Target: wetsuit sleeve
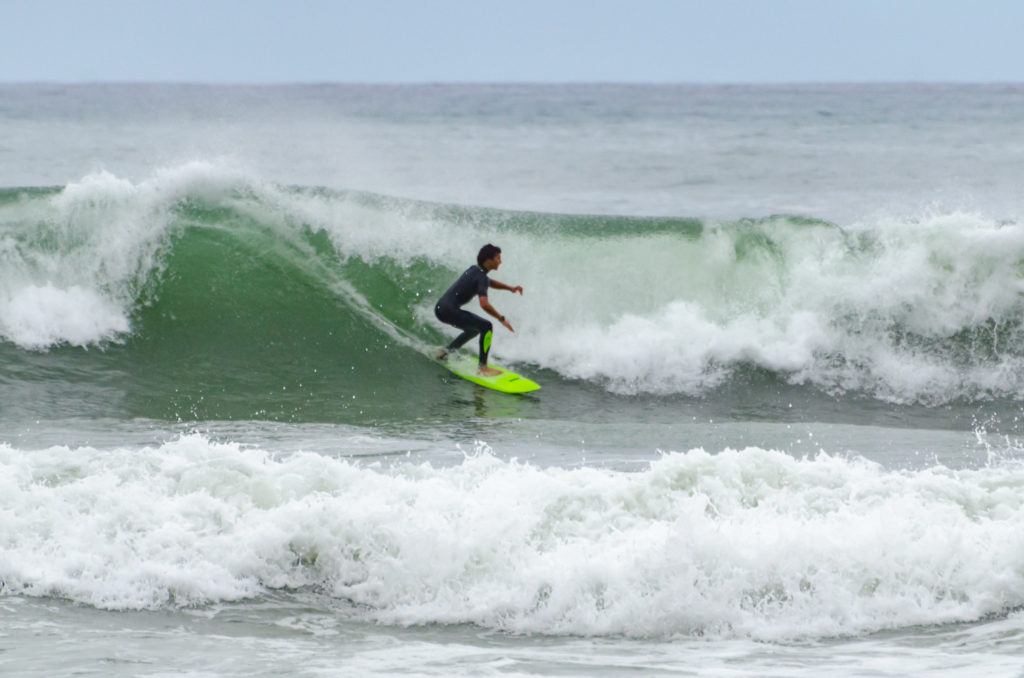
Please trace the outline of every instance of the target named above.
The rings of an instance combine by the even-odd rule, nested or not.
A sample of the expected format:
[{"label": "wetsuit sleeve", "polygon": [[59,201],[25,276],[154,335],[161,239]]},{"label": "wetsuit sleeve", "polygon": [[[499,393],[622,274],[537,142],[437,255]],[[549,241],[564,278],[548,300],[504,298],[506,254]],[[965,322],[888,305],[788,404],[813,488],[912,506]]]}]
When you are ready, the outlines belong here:
[{"label": "wetsuit sleeve", "polygon": [[477,292],[478,296],[483,297],[488,297],[489,279],[486,273],[480,272],[477,283]]}]

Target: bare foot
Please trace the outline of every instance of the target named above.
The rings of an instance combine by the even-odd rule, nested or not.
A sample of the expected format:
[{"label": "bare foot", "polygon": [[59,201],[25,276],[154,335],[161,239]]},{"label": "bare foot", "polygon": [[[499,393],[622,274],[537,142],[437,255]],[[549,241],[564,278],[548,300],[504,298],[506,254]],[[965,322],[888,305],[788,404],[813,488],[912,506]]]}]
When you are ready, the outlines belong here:
[{"label": "bare foot", "polygon": [[478,374],[484,376],[499,376],[502,372],[501,370],[497,369],[484,365],[485,366],[479,366],[478,370]]},{"label": "bare foot", "polygon": [[440,361],[447,361],[448,353],[446,349],[441,349],[435,354],[435,358]]}]

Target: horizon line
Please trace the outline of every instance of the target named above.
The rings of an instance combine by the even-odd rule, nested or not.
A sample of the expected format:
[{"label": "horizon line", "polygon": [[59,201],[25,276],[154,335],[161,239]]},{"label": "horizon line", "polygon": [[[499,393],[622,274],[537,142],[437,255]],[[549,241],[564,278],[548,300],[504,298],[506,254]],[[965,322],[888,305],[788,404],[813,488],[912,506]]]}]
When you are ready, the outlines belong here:
[{"label": "horizon line", "polygon": [[171,86],[252,87],[325,86],[379,87],[501,86],[544,87],[586,86],[649,87],[745,87],[826,86],[857,85],[871,86],[890,85],[894,86],[905,85],[945,86],[955,85],[1002,86],[1024,84],[1024,80],[973,80],[883,79],[811,80],[722,81],[610,80],[566,80],[562,81],[518,80],[388,80],[377,81],[365,80],[311,80],[237,81],[170,79],[148,80],[126,79],[66,80],[58,79],[0,80],[0,86],[13,86],[17,85],[78,86],[114,85],[122,86],[157,85]]}]

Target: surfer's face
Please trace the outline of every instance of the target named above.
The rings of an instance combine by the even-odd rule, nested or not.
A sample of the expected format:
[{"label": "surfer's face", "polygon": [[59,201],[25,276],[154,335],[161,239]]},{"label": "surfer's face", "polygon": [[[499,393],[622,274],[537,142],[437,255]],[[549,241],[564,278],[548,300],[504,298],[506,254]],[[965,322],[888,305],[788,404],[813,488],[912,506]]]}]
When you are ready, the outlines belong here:
[{"label": "surfer's face", "polygon": [[497,253],[490,259],[485,261],[484,264],[485,269],[489,271],[493,271],[498,269],[501,263],[501,253]]}]

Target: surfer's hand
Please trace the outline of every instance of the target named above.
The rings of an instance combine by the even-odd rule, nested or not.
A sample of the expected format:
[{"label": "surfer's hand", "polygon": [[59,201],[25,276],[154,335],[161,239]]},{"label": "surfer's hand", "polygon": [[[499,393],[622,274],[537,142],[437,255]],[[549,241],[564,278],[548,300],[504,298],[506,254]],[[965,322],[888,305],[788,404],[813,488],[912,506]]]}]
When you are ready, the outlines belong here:
[{"label": "surfer's hand", "polygon": [[523,287],[521,286],[510,287],[509,291],[513,293],[519,293],[521,296],[523,293]]},{"label": "surfer's hand", "polygon": [[502,318],[501,322],[503,326],[504,326],[510,331],[514,333],[515,331],[512,326],[508,323],[506,319]]}]

